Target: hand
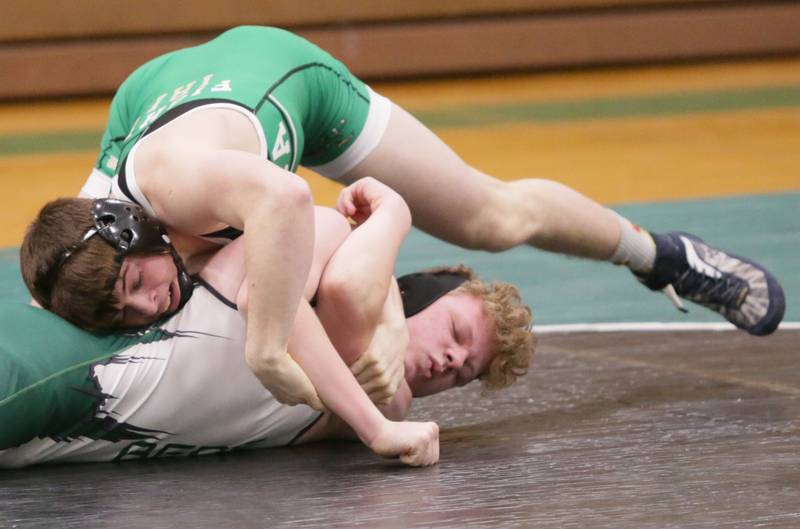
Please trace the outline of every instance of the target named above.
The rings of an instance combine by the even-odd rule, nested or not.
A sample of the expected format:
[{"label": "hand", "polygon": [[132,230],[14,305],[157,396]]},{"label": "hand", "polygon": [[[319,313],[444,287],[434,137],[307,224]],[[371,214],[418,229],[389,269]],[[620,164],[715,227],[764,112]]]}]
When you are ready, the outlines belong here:
[{"label": "hand", "polygon": [[271,392],[278,402],[289,405],[305,404],[319,411],[324,411],[325,407],[311,382],[303,370],[288,354],[284,354],[280,359],[264,362],[255,363],[248,361],[248,364],[261,383]]},{"label": "hand", "polygon": [[379,324],[369,348],[349,368],[369,398],[376,404],[388,404],[392,399],[404,378],[404,356],[407,349],[408,339],[408,331],[404,326],[400,333]]},{"label": "hand", "polygon": [[363,177],[342,190],[337,200],[336,208],[342,215],[352,218],[359,225],[366,221],[383,202],[390,199],[406,205],[401,196],[386,185],[371,177]]},{"label": "hand", "polygon": [[439,429],[437,424],[432,422],[399,422],[387,421],[377,436],[369,446],[378,455],[389,458],[398,457],[402,463],[412,466],[429,466],[437,463],[439,459]]},{"label": "hand", "polygon": [[396,281],[392,279],[387,297],[383,307],[380,319],[367,350],[349,367],[359,383],[372,401],[377,404],[389,404],[404,379],[404,360],[408,347],[409,337],[400,294]]}]

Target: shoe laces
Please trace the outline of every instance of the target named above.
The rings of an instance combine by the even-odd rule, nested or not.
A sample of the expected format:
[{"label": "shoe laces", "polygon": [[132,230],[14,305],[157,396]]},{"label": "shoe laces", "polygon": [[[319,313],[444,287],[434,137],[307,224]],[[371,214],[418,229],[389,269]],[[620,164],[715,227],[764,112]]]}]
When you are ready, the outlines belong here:
[{"label": "shoe laces", "polygon": [[722,273],[720,277],[711,277],[689,268],[673,283],[677,292],[694,300],[704,303],[711,303],[724,306],[731,309],[738,309],[744,301],[749,291],[749,286],[745,280],[730,274]]}]

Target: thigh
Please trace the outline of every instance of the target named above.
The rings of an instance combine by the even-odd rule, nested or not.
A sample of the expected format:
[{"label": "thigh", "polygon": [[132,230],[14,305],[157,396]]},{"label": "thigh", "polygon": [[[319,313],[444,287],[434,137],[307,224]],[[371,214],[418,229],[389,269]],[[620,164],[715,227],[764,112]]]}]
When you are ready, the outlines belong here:
[{"label": "thigh", "polygon": [[396,190],[408,203],[417,227],[435,236],[466,247],[474,247],[478,244],[475,239],[483,213],[493,201],[500,182],[472,168],[436,135],[402,108],[393,103],[388,124],[380,142],[364,160],[343,176],[342,181],[349,183],[363,176],[372,176]]}]

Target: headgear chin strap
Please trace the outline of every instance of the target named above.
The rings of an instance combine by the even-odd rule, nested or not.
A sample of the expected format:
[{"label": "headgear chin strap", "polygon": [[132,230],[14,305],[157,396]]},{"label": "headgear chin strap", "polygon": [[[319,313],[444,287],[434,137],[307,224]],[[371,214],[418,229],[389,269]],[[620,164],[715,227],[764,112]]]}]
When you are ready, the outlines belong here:
[{"label": "headgear chin strap", "polygon": [[405,317],[407,318],[416,314],[423,310],[441,297],[452,291],[468,280],[465,276],[446,272],[435,273],[425,272],[419,272],[406,275],[397,279],[404,308]]},{"label": "headgear chin strap", "polygon": [[142,253],[170,253],[177,269],[180,294],[179,309],[190,299],[193,288],[193,282],[184,265],[182,260],[173,247],[166,232],[158,221],[150,218],[139,205],[131,202],[108,198],[93,200],[91,209],[94,225],[87,231],[79,242],[64,251],[51,269],[51,275],[56,275],[67,260],[92,237],[98,235],[117,251],[117,258],[121,261],[125,256]]}]

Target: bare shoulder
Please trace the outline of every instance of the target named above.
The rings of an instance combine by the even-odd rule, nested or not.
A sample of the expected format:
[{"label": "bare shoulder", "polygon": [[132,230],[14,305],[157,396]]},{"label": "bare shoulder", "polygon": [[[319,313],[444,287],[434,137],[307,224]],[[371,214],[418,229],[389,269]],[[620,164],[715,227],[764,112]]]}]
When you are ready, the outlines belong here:
[{"label": "bare shoulder", "polygon": [[244,245],[244,237],[239,237],[213,254],[205,264],[200,272],[200,277],[208,283],[227,299],[232,300],[237,300],[246,276]]},{"label": "bare shoulder", "polygon": [[142,138],[136,148],[135,170],[138,183],[144,192],[158,193],[165,180],[181,175],[175,171],[191,163],[199,154],[229,150],[261,156],[263,147],[261,137],[252,120],[242,112],[226,108],[211,107],[206,109],[201,107],[178,117]]}]

